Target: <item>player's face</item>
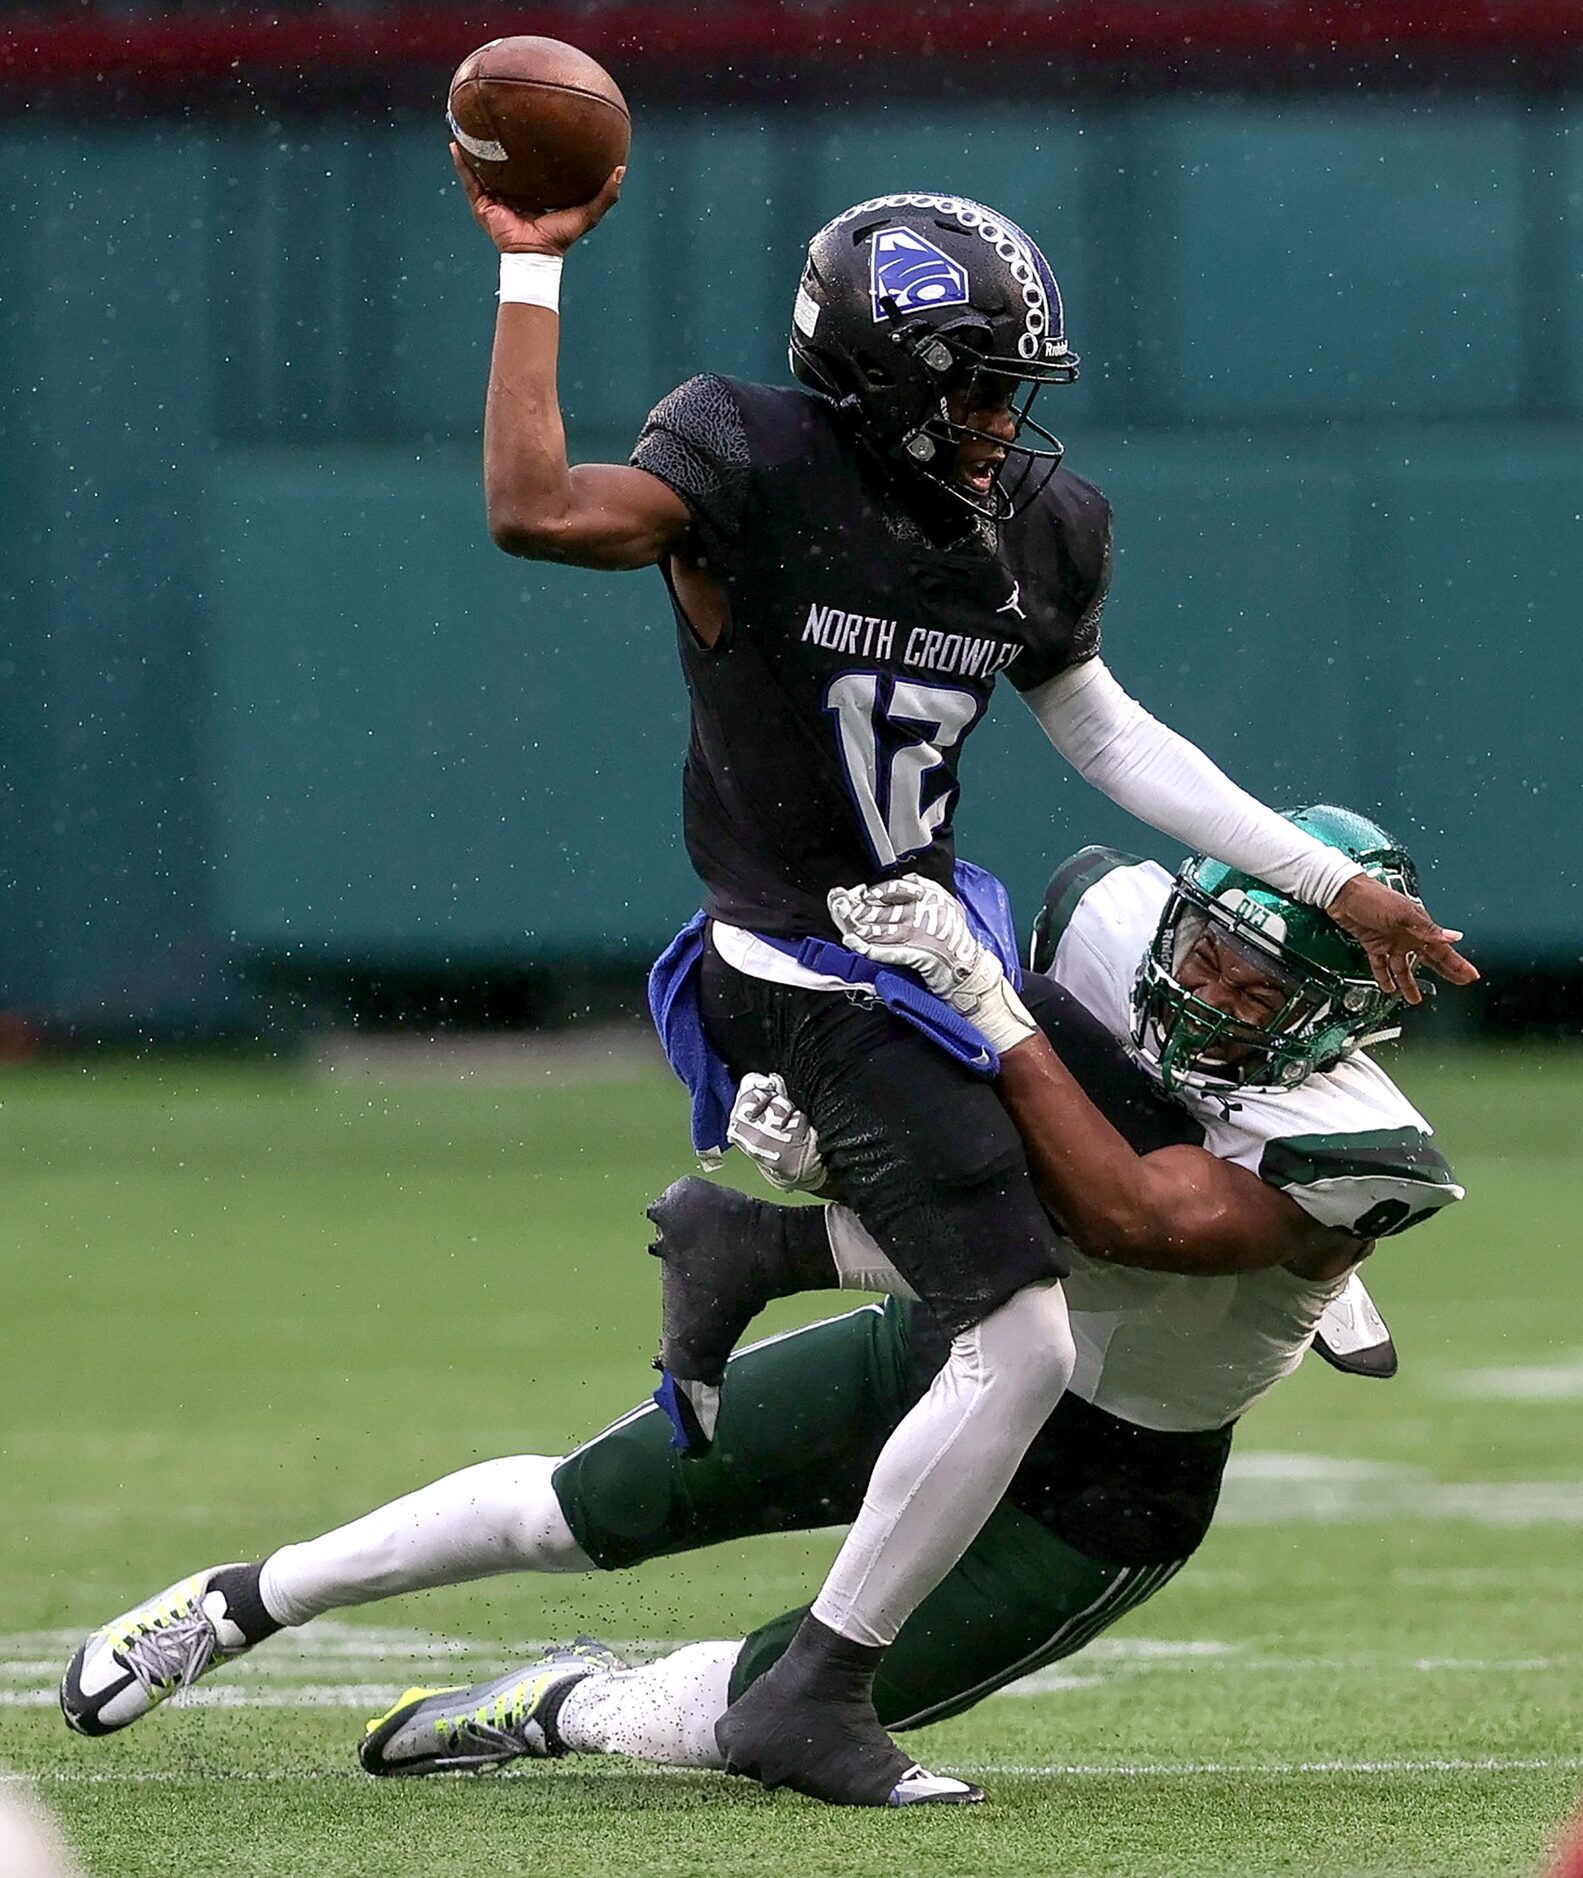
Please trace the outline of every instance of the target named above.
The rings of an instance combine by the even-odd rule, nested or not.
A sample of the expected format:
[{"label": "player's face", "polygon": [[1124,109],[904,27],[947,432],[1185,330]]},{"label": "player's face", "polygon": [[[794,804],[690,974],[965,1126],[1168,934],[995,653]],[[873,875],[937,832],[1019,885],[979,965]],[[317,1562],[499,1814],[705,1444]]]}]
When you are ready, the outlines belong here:
[{"label": "player's face", "polygon": [[977,496],[988,495],[1005,454],[1005,445],[1016,438],[1018,426],[1013,400],[1020,387],[1015,380],[980,371],[964,383],[948,391],[946,401],[950,422],[983,434],[958,443],[954,474],[959,482]]},{"label": "player's face", "polygon": [[[1182,960],[1176,975],[1183,989],[1242,1023],[1265,1028],[1273,1025],[1287,1005],[1290,993],[1211,925],[1204,932]],[[1215,1052],[1218,1061],[1228,1064],[1241,1063],[1254,1053],[1254,1046],[1225,1039]]]}]

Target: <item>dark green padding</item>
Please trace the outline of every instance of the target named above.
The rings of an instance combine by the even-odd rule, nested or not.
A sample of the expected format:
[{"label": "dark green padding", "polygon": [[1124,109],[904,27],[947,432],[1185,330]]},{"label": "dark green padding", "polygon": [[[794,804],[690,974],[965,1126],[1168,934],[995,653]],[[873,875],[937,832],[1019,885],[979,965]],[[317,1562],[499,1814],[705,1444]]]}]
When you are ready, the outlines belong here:
[{"label": "dark green padding", "polygon": [[748,1349],[729,1366],[715,1444],[706,1458],[686,1458],[670,1445],[671,1423],[654,1407],[620,1421],[564,1461],[553,1479],[577,1543],[601,1568],[621,1569],[660,1555],[762,1534],[847,1524],[856,1514],[878,1450],[910,1404],[900,1317],[868,1307]]},{"label": "dark green padding", "polygon": [[1035,917],[1030,965],[1035,972],[1046,972],[1052,965],[1061,940],[1082,897],[1107,874],[1117,868],[1138,865],[1140,857],[1102,846],[1090,845],[1070,856],[1058,867],[1048,883],[1040,911]]}]

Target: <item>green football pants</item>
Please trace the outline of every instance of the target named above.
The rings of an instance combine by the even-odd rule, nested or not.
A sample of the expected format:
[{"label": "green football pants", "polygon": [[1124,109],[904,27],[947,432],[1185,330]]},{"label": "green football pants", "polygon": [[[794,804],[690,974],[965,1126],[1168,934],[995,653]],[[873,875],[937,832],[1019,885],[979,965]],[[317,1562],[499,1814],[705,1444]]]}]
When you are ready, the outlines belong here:
[{"label": "green football pants", "polygon": [[[686,1458],[670,1445],[671,1423],[655,1406],[638,1409],[566,1458],[554,1475],[554,1487],[575,1538],[595,1564],[609,1570],[745,1537],[849,1523],[857,1514],[876,1455],[913,1400],[905,1347],[905,1309],[873,1306],[750,1347],[729,1364],[714,1447],[703,1459]],[[875,1689],[880,1720],[891,1729],[906,1729],[959,1713],[999,1687],[1080,1648],[1164,1585],[1186,1561],[1131,1567],[1084,1556],[1022,1510],[1003,1501],[954,1569],[909,1619],[882,1661]],[[732,1699],[782,1654],[807,1607],[770,1622],[749,1635],[733,1676]]]}]

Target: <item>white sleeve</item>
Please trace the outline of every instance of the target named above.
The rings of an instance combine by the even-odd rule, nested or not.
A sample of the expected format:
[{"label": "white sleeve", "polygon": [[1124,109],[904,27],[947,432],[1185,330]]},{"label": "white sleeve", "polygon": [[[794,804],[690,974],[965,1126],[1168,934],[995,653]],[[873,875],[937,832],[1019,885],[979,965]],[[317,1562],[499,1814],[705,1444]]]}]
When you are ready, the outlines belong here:
[{"label": "white sleeve", "polygon": [[1124,690],[1097,656],[1022,694],[1053,744],[1082,776],[1130,813],[1184,844],[1253,875],[1295,899],[1327,907],[1346,882],[1361,871],[1355,862],[1297,827],[1238,787],[1192,743],[1156,720]]}]

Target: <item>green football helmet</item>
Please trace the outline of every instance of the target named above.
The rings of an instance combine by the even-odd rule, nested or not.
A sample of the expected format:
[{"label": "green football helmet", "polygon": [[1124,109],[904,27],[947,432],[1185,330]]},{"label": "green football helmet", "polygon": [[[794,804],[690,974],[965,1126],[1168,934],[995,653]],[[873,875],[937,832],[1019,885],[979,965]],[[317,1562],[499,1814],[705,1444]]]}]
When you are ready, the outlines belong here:
[{"label": "green football helmet", "polygon": [[[1398,1036],[1399,997],[1379,989],[1362,946],[1320,909],[1288,898],[1249,874],[1202,855],[1184,863],[1132,992],[1134,1041],[1166,1089],[1292,1088],[1360,1048]],[[1183,987],[1177,975],[1179,966],[1211,926],[1219,939],[1287,993],[1283,1007],[1262,1025],[1235,1018]],[[1284,818],[1357,861],[1370,877],[1416,898],[1419,875],[1410,855],[1375,822],[1337,806],[1318,805],[1290,812]]]}]

